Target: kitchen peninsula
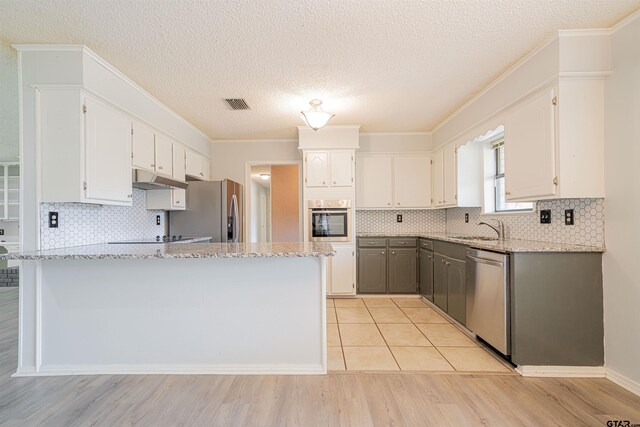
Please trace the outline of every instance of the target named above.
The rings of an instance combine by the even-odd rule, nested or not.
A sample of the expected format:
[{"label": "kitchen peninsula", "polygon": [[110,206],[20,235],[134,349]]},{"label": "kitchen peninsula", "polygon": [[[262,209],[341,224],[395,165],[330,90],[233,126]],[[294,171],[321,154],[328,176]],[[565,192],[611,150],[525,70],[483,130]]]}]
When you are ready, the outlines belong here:
[{"label": "kitchen peninsula", "polygon": [[142,374],[159,373],[190,374],[323,374],[327,368],[326,349],[325,300],[328,257],[334,255],[333,247],[325,243],[222,244],[218,243],[115,245],[100,244],[4,255],[9,259],[19,260],[35,266],[38,273],[35,283],[25,282],[21,289],[20,306],[20,352],[17,376],[34,376],[82,374]]}]

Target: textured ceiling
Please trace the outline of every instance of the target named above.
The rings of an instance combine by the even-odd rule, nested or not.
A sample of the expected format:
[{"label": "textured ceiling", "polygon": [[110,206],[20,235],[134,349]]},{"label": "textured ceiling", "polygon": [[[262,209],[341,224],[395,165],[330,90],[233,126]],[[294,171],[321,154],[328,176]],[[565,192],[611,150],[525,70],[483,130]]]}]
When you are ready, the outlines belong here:
[{"label": "textured ceiling", "polygon": [[[362,124],[361,131],[428,131],[556,29],[607,28],[639,7],[640,0],[431,0],[427,1],[265,0],[229,1],[155,0],[0,0],[0,37],[14,43],[83,43],[214,139],[293,138],[297,136],[295,126],[302,124],[298,112],[313,98],[323,98],[327,110],[337,114],[331,124]],[[252,111],[231,111],[222,98],[245,97]]]}]

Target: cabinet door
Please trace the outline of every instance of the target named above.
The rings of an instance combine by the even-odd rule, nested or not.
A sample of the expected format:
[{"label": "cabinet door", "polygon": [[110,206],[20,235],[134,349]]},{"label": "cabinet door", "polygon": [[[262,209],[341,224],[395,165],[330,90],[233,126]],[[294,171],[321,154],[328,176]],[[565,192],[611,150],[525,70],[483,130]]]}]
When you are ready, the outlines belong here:
[{"label": "cabinet door", "polygon": [[344,247],[334,246],[336,253],[334,257],[331,257],[331,294],[355,294],[355,247]]},{"label": "cabinet door", "polygon": [[434,256],[432,251],[420,249],[419,254],[419,284],[420,294],[428,300],[433,301],[433,268],[434,264],[433,259]]},{"label": "cabinet door", "polygon": [[386,293],[387,273],[387,257],[385,248],[375,248],[367,249],[363,248],[358,250],[358,276],[357,280],[358,286],[358,293]]},{"label": "cabinet door", "polygon": [[443,167],[443,149],[438,149],[440,150],[435,151],[432,157],[433,164],[432,165],[432,192],[433,206],[439,207],[444,205],[444,187],[443,180],[444,176]]},{"label": "cabinet door", "polygon": [[173,166],[172,141],[162,135],[156,134],[155,143],[155,151],[156,165],[155,169],[157,174],[169,177],[173,177]]},{"label": "cabinet door", "polygon": [[447,313],[463,325],[465,324],[466,312],[466,265],[465,261],[448,258],[446,264],[448,268],[447,275]]},{"label": "cabinet door", "polygon": [[305,180],[307,187],[325,187],[329,185],[329,161],[327,152],[307,152],[305,157],[306,165],[306,173]]},{"label": "cabinet door", "polygon": [[392,159],[389,155],[384,157],[360,157],[356,159],[356,206],[359,208],[392,208],[392,203],[393,176],[392,174]]},{"label": "cabinet door", "polygon": [[429,207],[431,204],[431,168],[429,156],[396,156],[393,158],[394,184],[394,194],[395,206],[399,208],[418,208]]},{"label": "cabinet door", "polygon": [[186,190],[184,189],[173,189],[171,190],[172,194],[171,201],[172,208],[181,209],[185,209],[186,207]]},{"label": "cabinet door", "polygon": [[457,203],[457,182],[456,148],[455,144],[448,144],[443,149],[443,206],[455,206]]},{"label": "cabinet door", "polygon": [[507,199],[525,199],[532,200],[537,197],[554,195],[556,191],[554,180],[556,176],[555,161],[555,140],[554,117],[555,111],[553,103],[554,90],[550,89],[533,97],[505,116],[505,186]]},{"label": "cabinet door", "polygon": [[152,130],[138,123],[134,122],[132,127],[133,131],[132,136],[132,163],[134,167],[151,171],[155,171],[155,136]]},{"label": "cabinet door", "polygon": [[183,181],[185,180],[186,169],[185,162],[185,148],[177,144],[173,144],[172,151],[173,178]]},{"label": "cabinet door", "polygon": [[203,180],[208,181],[210,180],[211,172],[211,164],[210,159],[206,157],[202,157],[201,160],[201,175],[203,179]]},{"label": "cabinet door", "polygon": [[330,152],[330,185],[336,187],[349,187],[353,185],[353,155],[351,151],[337,151],[333,152]]},{"label": "cabinet door", "polygon": [[186,175],[199,179],[204,179],[204,175],[202,171],[203,163],[202,161],[203,157],[199,154],[192,150],[187,149],[186,152],[185,159]]},{"label": "cabinet door", "polygon": [[446,312],[447,310],[447,271],[446,258],[434,252],[434,261],[433,290],[433,302],[440,308]]},{"label": "cabinet door", "polygon": [[417,254],[416,249],[389,249],[388,268],[388,285],[389,293],[415,293],[417,290]]},{"label": "cabinet door", "polygon": [[85,172],[86,186],[85,195],[87,199],[121,202],[132,202],[131,143],[131,121],[118,111],[92,98],[85,98],[86,109],[85,118]]}]

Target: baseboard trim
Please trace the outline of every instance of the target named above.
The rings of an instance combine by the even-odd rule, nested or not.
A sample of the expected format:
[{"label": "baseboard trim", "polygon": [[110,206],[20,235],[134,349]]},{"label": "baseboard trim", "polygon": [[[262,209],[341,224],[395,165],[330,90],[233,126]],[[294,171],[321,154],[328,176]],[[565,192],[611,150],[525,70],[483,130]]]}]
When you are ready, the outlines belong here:
[{"label": "baseboard trim", "polygon": [[640,382],[635,381],[624,376],[618,372],[608,368],[606,370],[606,378],[616,384],[640,397]]},{"label": "baseboard trim", "polygon": [[524,377],[569,377],[578,378],[582,377],[589,378],[605,378],[606,374],[605,368],[602,366],[589,367],[579,366],[542,366],[525,365],[516,367],[515,371]]},{"label": "baseboard trim", "polygon": [[38,370],[22,369],[13,374],[12,377],[62,376],[83,375],[210,375],[323,375],[327,373],[321,364],[315,365],[142,365],[93,365],[43,366]]}]

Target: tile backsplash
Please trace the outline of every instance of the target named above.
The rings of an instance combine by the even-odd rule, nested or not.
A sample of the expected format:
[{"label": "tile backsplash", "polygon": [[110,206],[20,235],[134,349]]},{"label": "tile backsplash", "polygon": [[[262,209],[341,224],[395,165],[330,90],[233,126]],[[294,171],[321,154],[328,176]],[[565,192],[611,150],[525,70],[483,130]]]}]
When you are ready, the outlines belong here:
[{"label": "tile backsplash", "polygon": [[[74,246],[112,241],[154,237],[165,233],[165,212],[160,210],[146,210],[146,191],[134,188],[132,206],[115,206],[74,203],[42,203],[40,210],[41,240],[41,249],[47,249]],[[59,213],[59,228],[48,228],[48,211],[55,211]],[[161,216],[161,224],[156,226],[156,214]]]},{"label": "tile backsplash", "polygon": [[[383,234],[398,233],[441,232],[445,232],[445,226],[446,214],[444,210],[403,210],[397,211],[375,210],[362,210],[356,212],[356,233],[379,233]],[[396,214],[403,214],[403,222],[399,223],[396,220]]]},{"label": "tile backsplash", "polygon": [[[504,221],[506,237],[518,239],[597,246],[604,247],[604,199],[563,199],[538,202],[535,211],[530,213],[515,213],[496,215],[482,214],[481,208],[452,208],[444,210],[360,211],[356,212],[356,233],[378,233],[382,234],[432,232],[446,232],[452,234],[486,236],[494,236],[495,232],[486,226],[477,225],[481,221],[487,221],[493,217]],[[551,224],[539,224],[539,213],[541,209],[551,209]],[[574,209],[574,225],[568,226],[564,224],[564,209]],[[395,216],[399,213],[403,214],[403,223],[397,223]],[[469,222],[465,223],[464,219],[465,213],[469,213]]]},{"label": "tile backsplash", "polygon": [[[538,202],[536,209],[531,213],[493,215],[489,214],[481,215],[481,208],[455,208],[447,209],[446,218],[446,229],[447,233],[466,235],[495,236],[495,232],[486,226],[477,224],[481,221],[493,223],[487,219],[496,218],[502,220],[505,225],[505,233],[508,238],[583,245],[604,246],[604,199],[562,199],[561,200],[545,201]],[[551,209],[551,224],[540,224],[539,213],[541,209]],[[564,209],[574,209],[574,225],[564,225]],[[469,213],[469,223],[465,223],[464,218],[465,213]]]}]

